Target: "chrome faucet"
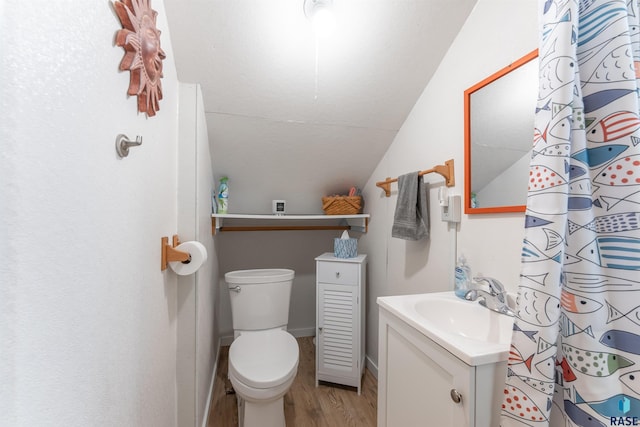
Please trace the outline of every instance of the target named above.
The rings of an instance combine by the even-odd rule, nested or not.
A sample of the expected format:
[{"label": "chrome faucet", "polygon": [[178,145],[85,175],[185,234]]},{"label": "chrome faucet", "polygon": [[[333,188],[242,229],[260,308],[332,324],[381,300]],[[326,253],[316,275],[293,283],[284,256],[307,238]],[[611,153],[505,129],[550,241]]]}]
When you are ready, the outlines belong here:
[{"label": "chrome faucet", "polygon": [[472,289],[465,294],[465,299],[469,301],[474,301],[479,300],[478,303],[493,311],[510,316],[515,316],[515,314],[511,308],[507,304],[506,292],[503,285],[497,280],[493,278],[480,276],[472,278],[474,282],[485,282],[488,286],[488,292],[480,288]]}]

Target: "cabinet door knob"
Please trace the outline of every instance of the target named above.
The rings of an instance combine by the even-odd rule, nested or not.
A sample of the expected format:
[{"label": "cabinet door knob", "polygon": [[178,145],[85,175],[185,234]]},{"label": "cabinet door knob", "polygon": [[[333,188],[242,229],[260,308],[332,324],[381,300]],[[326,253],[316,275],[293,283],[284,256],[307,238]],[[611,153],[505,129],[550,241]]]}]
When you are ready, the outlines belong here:
[{"label": "cabinet door knob", "polygon": [[462,400],[462,396],[460,392],[459,392],[455,389],[451,389],[450,394],[452,400],[456,403],[460,403]]},{"label": "cabinet door knob", "polygon": [[336,272],[336,278],[339,278],[340,276],[340,272]]}]

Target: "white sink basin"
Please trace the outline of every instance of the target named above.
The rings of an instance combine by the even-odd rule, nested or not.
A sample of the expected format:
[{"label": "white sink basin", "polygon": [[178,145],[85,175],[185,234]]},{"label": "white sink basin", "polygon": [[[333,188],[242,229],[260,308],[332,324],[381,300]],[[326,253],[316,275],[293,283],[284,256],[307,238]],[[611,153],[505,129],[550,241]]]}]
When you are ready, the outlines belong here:
[{"label": "white sink basin", "polygon": [[483,342],[502,343],[509,343],[511,339],[513,321],[507,316],[496,313],[476,303],[471,303],[458,298],[448,298],[449,295],[443,295],[439,294],[438,297],[421,298],[415,301],[414,309],[424,320],[434,327],[444,332]]},{"label": "white sink basin", "polygon": [[453,292],[423,294],[381,297],[377,300],[379,306],[393,314],[439,344],[460,359],[469,365],[475,366],[507,360],[512,334],[513,318],[492,311],[480,305],[476,302],[470,302],[456,297]]}]

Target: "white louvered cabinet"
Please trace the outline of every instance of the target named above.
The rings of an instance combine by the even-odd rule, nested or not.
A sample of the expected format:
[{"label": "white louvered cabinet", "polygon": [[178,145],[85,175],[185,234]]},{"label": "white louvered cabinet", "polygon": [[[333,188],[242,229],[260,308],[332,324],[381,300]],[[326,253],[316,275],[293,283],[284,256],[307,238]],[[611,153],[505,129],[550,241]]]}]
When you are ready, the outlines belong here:
[{"label": "white louvered cabinet", "polygon": [[332,253],[325,253],[316,258],[316,386],[323,381],[356,387],[359,395],[361,391],[361,380],[364,369],[365,347],[365,307],[366,255],[346,259],[334,257]]}]

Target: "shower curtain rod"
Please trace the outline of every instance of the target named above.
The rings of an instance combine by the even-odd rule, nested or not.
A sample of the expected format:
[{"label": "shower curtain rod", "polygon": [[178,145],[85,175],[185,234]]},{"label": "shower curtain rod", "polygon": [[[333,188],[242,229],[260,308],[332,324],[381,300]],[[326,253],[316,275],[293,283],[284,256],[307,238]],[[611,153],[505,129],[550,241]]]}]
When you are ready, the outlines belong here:
[{"label": "shower curtain rod", "polygon": [[[430,169],[419,172],[419,177],[433,172],[437,173],[441,175],[445,178],[445,182],[447,187],[451,187],[455,185],[454,166],[454,159],[446,160],[444,165],[437,165]],[[393,178],[387,177],[385,181],[376,182],[376,186],[382,188],[385,192],[386,197],[389,197],[391,193],[391,188],[390,190],[391,183],[398,181],[398,178]]]}]

